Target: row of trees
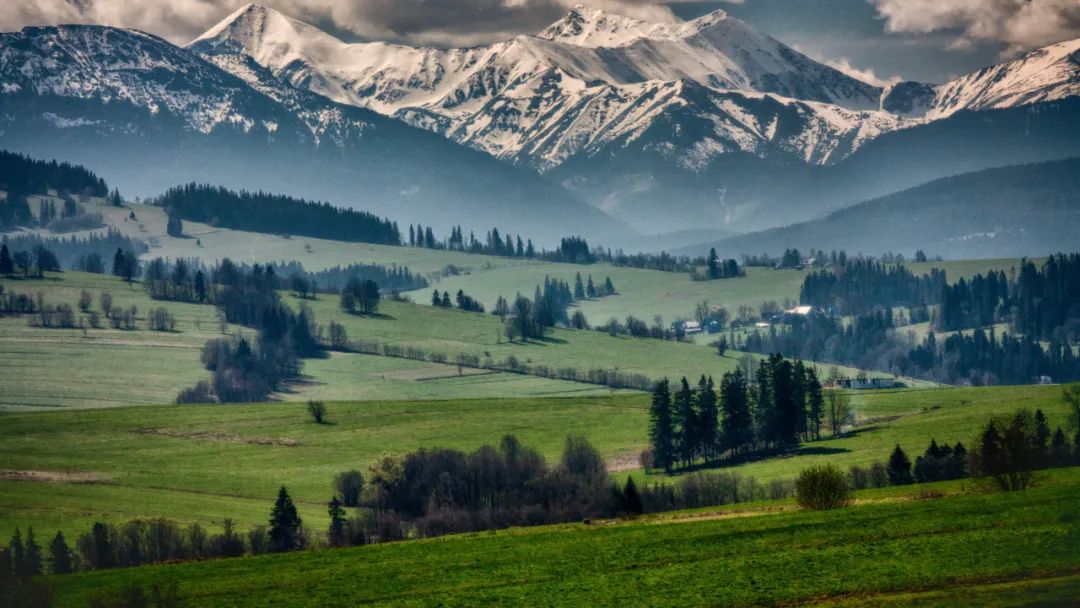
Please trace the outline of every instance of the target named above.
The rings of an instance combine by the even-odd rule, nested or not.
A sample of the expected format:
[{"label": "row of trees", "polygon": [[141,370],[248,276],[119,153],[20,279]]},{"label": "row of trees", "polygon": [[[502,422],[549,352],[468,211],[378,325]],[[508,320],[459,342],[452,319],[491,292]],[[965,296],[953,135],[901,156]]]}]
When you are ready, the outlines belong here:
[{"label": "row of trees", "polygon": [[61,270],[59,260],[53,251],[41,245],[37,245],[31,250],[19,250],[11,254],[6,243],[2,243],[0,247],[0,275],[11,276],[18,271],[25,277],[43,277],[45,272],[57,272]]},{"label": "row of trees", "polygon": [[717,391],[711,378],[701,377],[694,391],[685,377],[674,391],[666,379],[655,385],[651,404],[649,433],[650,447],[646,465],[670,471],[676,468],[716,462],[720,460],[744,458],[756,452],[787,449],[802,441],[819,440],[823,426],[828,425],[838,435],[851,418],[850,406],[845,394],[838,390],[824,389],[813,368],[773,354],[760,365],[751,380],[741,369],[724,374]]},{"label": "row of trees", "polygon": [[140,254],[148,249],[144,243],[124,236],[114,229],[110,228],[103,233],[96,233],[86,236],[54,237],[43,237],[33,233],[25,232],[3,236],[3,241],[12,256],[19,251],[33,252],[41,248],[46,249],[54,255],[59,268],[71,269],[102,274],[108,271],[107,262],[118,248]]}]

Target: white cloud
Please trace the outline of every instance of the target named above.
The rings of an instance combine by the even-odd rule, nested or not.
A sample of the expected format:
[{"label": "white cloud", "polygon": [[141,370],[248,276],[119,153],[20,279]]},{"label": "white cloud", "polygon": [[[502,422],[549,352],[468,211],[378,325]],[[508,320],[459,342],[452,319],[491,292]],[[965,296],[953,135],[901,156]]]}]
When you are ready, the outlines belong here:
[{"label": "white cloud", "polygon": [[[479,44],[507,38],[519,34],[536,32],[559,18],[581,0],[262,0],[263,4],[305,21],[332,26],[341,31],[372,39],[396,39],[429,44]],[[5,0],[0,3],[0,30],[11,31],[29,25],[52,25],[64,23],[92,23],[138,29],[160,35],[176,43],[186,43],[243,4],[245,0]],[[670,9],[652,0],[594,0],[584,4],[643,19],[669,21],[676,19]],[[740,3],[744,0],[725,0],[730,3]]]},{"label": "white cloud", "polygon": [[880,16],[885,19],[887,30],[891,32],[926,33],[937,31],[954,31],[958,34],[948,47],[955,49],[965,48],[977,41],[987,40],[1001,42],[1007,45],[1006,54],[1014,54],[1064,40],[1080,37],[1080,0],[867,0],[875,5]]},{"label": "white cloud", "polygon": [[879,76],[872,68],[859,68],[853,65],[849,59],[845,57],[840,57],[835,59],[818,59],[823,63],[847,75],[872,85],[880,87],[885,87],[900,82],[904,80],[898,73],[888,77]]}]

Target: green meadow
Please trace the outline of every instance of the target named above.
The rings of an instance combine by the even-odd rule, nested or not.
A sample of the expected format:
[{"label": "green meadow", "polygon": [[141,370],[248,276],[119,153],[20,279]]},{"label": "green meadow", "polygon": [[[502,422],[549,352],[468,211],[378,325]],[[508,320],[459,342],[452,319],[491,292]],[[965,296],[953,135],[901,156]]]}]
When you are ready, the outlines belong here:
[{"label": "green meadow", "polygon": [[1080,522],[1074,506],[1080,502],[1080,468],[1046,472],[1038,488],[1010,494],[964,490],[943,483],[939,498],[922,498],[913,490],[860,492],[857,506],[826,512],[797,511],[786,502],[703,510],[632,521],[536,527],[352,548],[154,566],[52,577],[58,606],[81,606],[95,596],[116,594],[131,580],[148,587],[175,581],[182,605],[250,606],[457,605],[795,605],[842,606],[923,605],[1067,605],[1080,594]]},{"label": "green meadow", "polygon": [[[435,446],[471,450],[511,433],[542,452],[550,463],[557,460],[567,435],[581,435],[597,446],[618,478],[631,473],[643,481],[636,457],[647,444],[648,397],[642,394],[589,397],[327,403],[330,424],[314,424],[302,403],[208,406],[173,406],[9,413],[0,416],[0,461],[5,471],[0,477],[0,538],[18,526],[78,533],[97,520],[121,521],[135,517],[160,516],[217,527],[228,516],[245,529],[265,521],[276,488],[285,484],[300,505],[301,515],[317,529],[324,528],[333,475],[348,469],[364,470],[381,455]],[[721,469],[755,477],[759,482],[794,478],[807,465],[829,462],[845,467],[883,461],[897,442],[915,459],[932,439],[969,445],[988,417],[1022,407],[1043,408],[1052,427],[1066,423],[1060,386],[1024,387],[950,388],[857,393],[853,398],[859,422],[847,436],[805,444],[785,455]],[[662,475],[648,477],[649,482],[666,481]]]}]

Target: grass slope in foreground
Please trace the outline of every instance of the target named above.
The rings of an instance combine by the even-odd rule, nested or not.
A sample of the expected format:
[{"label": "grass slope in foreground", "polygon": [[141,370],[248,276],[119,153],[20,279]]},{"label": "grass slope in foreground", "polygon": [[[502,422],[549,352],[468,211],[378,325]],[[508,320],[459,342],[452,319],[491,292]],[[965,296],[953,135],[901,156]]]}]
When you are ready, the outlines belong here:
[{"label": "grass slope in foreground", "polygon": [[[139,407],[75,411],[11,413],[0,416],[0,468],[12,471],[38,471],[35,482],[0,478],[0,539],[32,524],[41,536],[61,529],[72,539],[98,520],[118,522],[137,517],[166,517],[216,528],[229,516],[244,530],[265,523],[278,485],[287,485],[307,525],[322,531],[328,522],[325,505],[330,496],[333,475],[352,468],[363,471],[381,455],[437,446],[470,451],[510,433],[543,453],[549,463],[557,461],[568,433],[585,436],[611,464],[633,467],[647,443],[648,395],[622,395],[597,398],[473,400],[410,402],[345,402],[328,404],[330,425],[312,423],[303,404]],[[1057,386],[886,391],[859,395],[854,399],[861,424],[850,436],[805,444],[783,456],[750,462],[730,470],[754,476],[759,482],[795,478],[802,467],[827,462],[840,466],[865,465],[886,459],[896,442],[902,444],[912,459],[924,451],[931,438],[952,444],[959,440],[970,446],[977,432],[990,416],[1025,407],[1044,409],[1052,428],[1065,423],[1066,411]],[[621,481],[626,473],[612,474]]]},{"label": "grass slope in foreground", "polygon": [[1080,469],[1066,469],[1045,474],[1042,487],[1011,494],[993,493],[918,500],[896,495],[869,504],[828,512],[785,511],[773,514],[703,512],[624,523],[551,526],[346,549],[98,572],[54,578],[58,606],[83,606],[94,593],[115,593],[128,581],[149,584],[176,581],[187,605],[251,606],[440,605],[662,605],[669,606],[776,604],[852,605],[941,604],[969,605],[973,597],[983,597],[988,605],[1021,605],[1034,600],[1065,602],[1080,593],[1080,520],[1074,506],[1080,502]]}]

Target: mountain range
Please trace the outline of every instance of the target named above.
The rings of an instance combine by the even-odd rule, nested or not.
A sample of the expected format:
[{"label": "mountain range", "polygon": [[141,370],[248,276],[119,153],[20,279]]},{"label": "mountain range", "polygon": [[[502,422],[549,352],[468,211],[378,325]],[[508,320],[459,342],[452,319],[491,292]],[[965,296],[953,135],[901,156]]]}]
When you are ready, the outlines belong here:
[{"label": "mountain range", "polygon": [[783,227],[729,237],[697,245],[675,249],[674,253],[693,256],[704,255],[714,247],[720,256],[736,257],[744,253],[775,253],[793,247],[805,252],[811,249],[844,250],[852,254],[878,255],[890,252],[911,253],[920,248],[931,255],[940,255],[950,259],[1020,257],[1074,250],[1077,244],[1077,228],[1080,224],[1080,157],[1064,160],[989,169],[936,180],[916,187],[839,210],[822,218]]},{"label": "mountain range", "polygon": [[719,10],[682,23],[651,23],[580,6],[538,33],[470,49],[421,48],[383,42],[348,43],[272,9],[247,4],[182,48],[139,32],[89,26],[30,28],[0,37],[0,123],[7,148],[84,163],[137,192],[151,193],[172,176],[242,187],[262,187],[368,209],[406,221],[421,220],[441,228],[453,223],[543,232],[543,239],[574,232],[617,245],[634,243],[637,234],[693,230],[743,232],[819,218],[836,210],[950,175],[992,167],[1080,156],[1080,40],[1059,43],[941,84],[903,82],[881,89],[812,59]]}]

